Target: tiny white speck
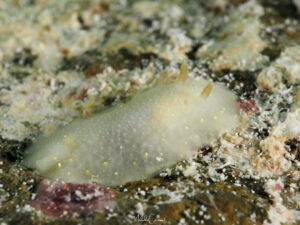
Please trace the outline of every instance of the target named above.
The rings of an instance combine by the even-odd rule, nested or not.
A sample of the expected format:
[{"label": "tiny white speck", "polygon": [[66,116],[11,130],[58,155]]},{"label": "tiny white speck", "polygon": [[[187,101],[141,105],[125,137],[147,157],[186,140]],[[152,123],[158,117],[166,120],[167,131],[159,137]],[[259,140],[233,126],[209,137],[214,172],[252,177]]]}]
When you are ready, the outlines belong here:
[{"label": "tiny white speck", "polygon": [[163,158],[161,157],[156,157],[156,160],[159,162],[163,161]]}]

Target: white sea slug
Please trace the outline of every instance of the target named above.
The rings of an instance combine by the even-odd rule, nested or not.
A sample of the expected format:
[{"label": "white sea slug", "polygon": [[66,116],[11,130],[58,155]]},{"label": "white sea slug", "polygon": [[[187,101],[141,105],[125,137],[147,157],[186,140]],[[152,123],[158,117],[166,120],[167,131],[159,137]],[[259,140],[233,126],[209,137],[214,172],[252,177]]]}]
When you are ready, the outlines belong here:
[{"label": "white sea slug", "polygon": [[29,167],[36,168],[44,176],[69,182],[81,183],[96,182],[105,185],[119,185],[131,181],[135,181],[149,177],[163,168],[171,166],[181,160],[192,157],[198,148],[215,140],[223,133],[238,125],[238,108],[234,94],[220,84],[215,84],[203,79],[196,80],[192,78],[186,78],[186,64],[183,64],[179,81],[169,84],[160,84],[136,94],[130,102],[112,107],[87,119],[79,119],[64,127],[50,137],[41,137],[28,150],[25,155],[24,164]]}]

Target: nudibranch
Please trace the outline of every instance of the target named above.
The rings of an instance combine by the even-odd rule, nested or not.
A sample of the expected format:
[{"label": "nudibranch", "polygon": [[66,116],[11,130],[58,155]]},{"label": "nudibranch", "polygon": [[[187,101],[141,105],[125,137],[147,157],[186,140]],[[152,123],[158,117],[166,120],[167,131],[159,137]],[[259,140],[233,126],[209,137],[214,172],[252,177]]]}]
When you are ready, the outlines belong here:
[{"label": "nudibranch", "polygon": [[37,169],[46,177],[74,183],[84,183],[95,182],[105,185],[113,186],[147,178],[164,168],[174,165],[178,161],[192,157],[200,146],[209,144],[214,141],[223,133],[238,126],[238,105],[234,94],[222,85],[218,83],[214,83],[201,78],[197,79],[187,77],[187,66],[185,61],[182,66],[178,81],[170,84],[159,84],[138,93],[127,104],[119,104],[103,111],[87,119],[78,119],[60,129],[50,137],[41,137],[26,151],[23,162],[26,166]]}]

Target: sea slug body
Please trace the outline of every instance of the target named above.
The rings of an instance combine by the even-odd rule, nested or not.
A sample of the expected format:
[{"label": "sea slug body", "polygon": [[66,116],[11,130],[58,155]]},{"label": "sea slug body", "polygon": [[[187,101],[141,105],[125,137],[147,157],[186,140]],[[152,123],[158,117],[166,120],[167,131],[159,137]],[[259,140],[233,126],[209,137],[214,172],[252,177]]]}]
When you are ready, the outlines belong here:
[{"label": "sea slug body", "polygon": [[103,185],[117,185],[146,178],[157,172],[161,169],[172,165],[181,160],[192,157],[198,148],[215,140],[223,133],[237,126],[238,122],[238,106],[234,94],[218,83],[213,83],[203,79],[185,78],[186,66],[183,65],[179,81],[169,84],[159,84],[136,94],[130,102],[112,107],[87,119],[79,119],[64,127],[50,137],[40,137],[27,151],[23,162],[26,166],[35,168],[48,178],[57,179],[68,182],[81,183],[97,182]]}]

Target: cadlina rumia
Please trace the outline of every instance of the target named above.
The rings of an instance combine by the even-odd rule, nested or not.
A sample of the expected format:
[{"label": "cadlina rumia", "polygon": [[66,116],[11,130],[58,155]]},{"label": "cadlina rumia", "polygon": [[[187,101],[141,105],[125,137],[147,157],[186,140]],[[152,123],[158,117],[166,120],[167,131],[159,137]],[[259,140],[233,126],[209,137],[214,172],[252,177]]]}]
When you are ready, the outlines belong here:
[{"label": "cadlina rumia", "polygon": [[171,166],[181,160],[191,158],[199,147],[209,144],[225,132],[235,128],[238,124],[238,116],[239,110],[236,100],[235,95],[221,84],[211,82],[201,78],[191,78],[187,76],[187,65],[185,61],[181,68],[179,79],[175,82],[167,84],[158,84],[150,88],[136,93],[129,102],[111,107],[87,119],[77,119],[68,125],[59,129],[53,136],[42,136],[26,151],[23,164],[29,167],[39,170],[41,174],[49,178],[76,183],[85,183],[94,182],[110,186],[123,184],[127,182],[139,180],[149,177],[164,168]]}]

